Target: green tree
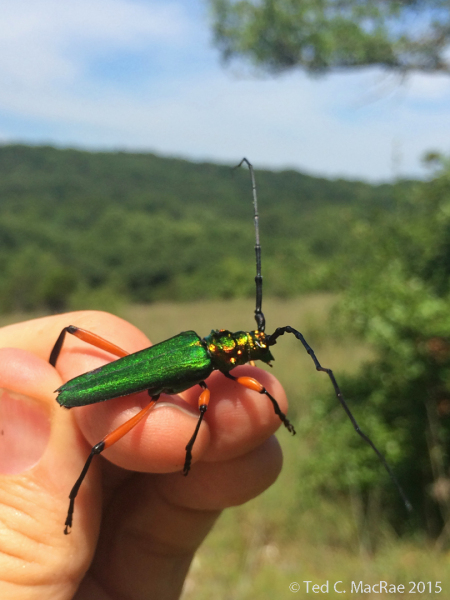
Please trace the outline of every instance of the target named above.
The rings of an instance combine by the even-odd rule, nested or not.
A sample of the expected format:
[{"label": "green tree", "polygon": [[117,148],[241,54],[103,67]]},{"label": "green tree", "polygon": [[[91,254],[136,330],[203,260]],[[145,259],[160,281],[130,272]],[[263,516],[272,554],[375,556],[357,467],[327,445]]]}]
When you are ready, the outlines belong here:
[{"label": "green tree", "polygon": [[[413,525],[423,528],[442,545],[450,542],[450,288],[450,164],[446,164],[432,180],[409,195],[398,198],[397,212],[387,215],[380,212],[376,221],[360,220],[354,227],[352,244],[358,239],[359,267],[355,267],[349,279],[349,288],[343,303],[346,324],[370,341],[376,352],[376,359],[369,363],[356,378],[349,379],[342,385],[363,430],[371,435],[394,468],[415,509],[414,514],[406,519],[406,512],[389,478],[382,474],[385,502],[373,501],[374,481],[379,480],[380,466],[368,448],[362,447],[345,419],[337,414],[335,398],[329,398],[317,406],[313,420],[319,419],[322,424],[320,436],[310,467],[314,484],[331,493],[347,491],[349,487],[360,496],[369,514],[377,505],[375,519],[388,515],[399,529]],[[340,473],[340,478],[330,479],[329,472]],[[340,452],[332,453],[338,443]]]},{"label": "green tree", "polygon": [[413,70],[449,73],[450,65],[447,50],[450,40],[450,3],[446,0],[210,0],[213,17],[213,25],[216,45],[220,48],[225,59],[236,58],[248,59],[254,65],[270,72],[276,72],[297,67],[303,68],[310,72],[317,73],[344,68],[377,65],[402,72]]},{"label": "green tree", "polygon": [[[145,302],[169,299],[183,300],[254,295],[254,265],[251,190],[248,172],[209,164],[197,164],[145,154],[97,153],[13,145],[0,147],[0,311],[23,310],[66,310],[70,308],[115,307],[124,301]],[[261,217],[261,238],[264,255],[265,293],[286,297],[313,290],[339,288],[348,271],[347,262],[355,253],[353,248],[347,249],[341,231],[347,231],[355,215],[381,207],[390,211],[393,186],[317,178],[290,171],[279,172],[257,171]]]}]

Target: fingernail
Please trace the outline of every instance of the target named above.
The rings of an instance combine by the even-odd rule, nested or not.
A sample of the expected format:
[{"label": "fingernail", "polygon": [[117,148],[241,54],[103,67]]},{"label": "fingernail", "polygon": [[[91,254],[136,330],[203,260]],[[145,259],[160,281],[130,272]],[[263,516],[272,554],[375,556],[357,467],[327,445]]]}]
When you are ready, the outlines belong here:
[{"label": "fingernail", "polygon": [[12,392],[6,389],[0,388],[0,474],[18,474],[31,468],[38,463],[46,448],[50,437],[51,425],[49,415],[42,404],[38,401],[23,395]]}]

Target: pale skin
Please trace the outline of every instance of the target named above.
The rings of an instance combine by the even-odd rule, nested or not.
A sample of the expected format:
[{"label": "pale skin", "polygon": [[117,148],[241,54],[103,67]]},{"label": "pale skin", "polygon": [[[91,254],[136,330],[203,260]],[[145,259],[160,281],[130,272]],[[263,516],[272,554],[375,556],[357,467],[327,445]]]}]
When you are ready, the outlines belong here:
[{"label": "pale skin", "polygon": [[[62,328],[71,324],[92,331],[132,353],[151,344],[144,334],[128,323],[108,313],[82,311],[23,322],[0,329],[0,433],[0,490],[0,598],[19,600],[152,600],[177,600],[193,556],[224,508],[241,504],[260,494],[274,482],[282,466],[281,450],[273,434],[280,424],[268,399],[215,373],[207,381],[212,400],[194,447],[192,470],[186,478],[181,475],[186,444],[194,430],[198,415],[197,402],[201,389],[198,385],[178,396],[162,396],[155,409],[136,427],[100,457],[96,457],[76,499],[73,528],[67,537],[63,533],[70,489],[78,477],[92,445],[100,441],[104,435],[138,412],[149,401],[146,393],[70,410],[56,404],[54,390],[66,381],[115,358],[69,335],[55,369],[48,362],[49,354]],[[237,368],[232,374],[256,377],[276,399],[284,413],[288,408],[282,387],[271,374],[251,366]]]}]

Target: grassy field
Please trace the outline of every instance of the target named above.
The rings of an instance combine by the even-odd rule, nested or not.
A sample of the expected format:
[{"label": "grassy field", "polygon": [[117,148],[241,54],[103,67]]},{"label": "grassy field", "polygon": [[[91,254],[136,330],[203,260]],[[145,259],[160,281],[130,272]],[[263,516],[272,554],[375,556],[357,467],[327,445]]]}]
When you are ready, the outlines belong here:
[{"label": "grassy field", "polygon": [[[421,539],[400,540],[382,520],[368,524],[362,520],[357,497],[325,499],[315,495],[303,484],[313,433],[293,438],[281,429],[278,435],[285,457],[284,469],[277,482],[260,497],[245,505],[225,512],[195,558],[185,588],[183,600],[223,599],[242,600],[286,599],[294,596],[289,584],[299,582],[298,598],[314,597],[315,591],[306,592],[305,581],[324,586],[328,580],[328,598],[343,598],[342,594],[332,590],[335,582],[353,598],[450,598],[449,554],[435,552],[431,543]],[[278,326],[289,324],[302,331],[316,352],[323,365],[332,367],[337,376],[356,372],[361,363],[372,356],[371,349],[350,338],[338,338],[331,333],[328,317],[335,298],[325,295],[313,295],[291,301],[267,300],[264,305],[268,333]],[[205,336],[212,328],[247,329],[254,327],[252,301],[229,301],[177,305],[165,304],[126,307],[120,314],[142,329],[156,343],[185,329],[192,329]],[[273,372],[283,383],[290,399],[289,417],[297,426],[307,414],[317,395],[331,388],[328,378],[315,370],[311,360],[292,335],[281,340],[274,350],[275,359]],[[352,589],[352,581],[358,586],[361,581],[367,586],[386,581],[391,593],[369,591],[369,587]],[[377,543],[375,551],[370,545],[370,528],[376,531]],[[3,319],[2,324],[20,319],[16,316]],[[442,593],[436,593],[435,582],[441,582]],[[391,586],[405,585],[403,592]],[[426,584],[414,588],[412,582]]]}]

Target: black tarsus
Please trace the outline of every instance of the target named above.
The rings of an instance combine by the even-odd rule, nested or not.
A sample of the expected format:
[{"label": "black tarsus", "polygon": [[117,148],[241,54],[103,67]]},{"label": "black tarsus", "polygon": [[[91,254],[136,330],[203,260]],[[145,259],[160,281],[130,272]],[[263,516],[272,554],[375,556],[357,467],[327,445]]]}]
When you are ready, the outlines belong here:
[{"label": "black tarsus", "polygon": [[332,370],[324,367],[320,364],[313,350],[306,341],[303,335],[298,331],[290,326],[278,327],[273,334],[267,336],[266,341],[268,346],[276,344],[276,339],[285,333],[291,333],[301,342],[307,352],[311,357],[315,365],[317,371],[325,372],[329,377],[333,385],[337,397],[350,420],[355,430],[365,442],[369,444],[376,454],[384,466],[390,477],[396,486],[408,511],[412,511],[412,507],[397,479],[394,473],[388,464],[384,456],[378,449],[367,435],[362,432],[356,420],[350,410],[336,381]]},{"label": "black tarsus", "polygon": [[79,328],[70,324],[69,326],[63,328],[52,350],[50,355],[49,362],[52,366],[55,366],[61,350],[65,337],[66,333],[74,334]]},{"label": "black tarsus", "polygon": [[[196,439],[205,413],[206,413],[207,407],[206,405],[201,405],[199,408],[200,413],[195,430],[191,438],[185,448],[186,453],[184,466],[183,469],[183,475],[187,476],[189,472],[191,467],[192,457],[192,449]],[[198,384],[204,389],[208,389],[206,383],[203,381]]]},{"label": "black tarsus", "polygon": [[259,234],[259,219],[256,186],[253,167],[249,160],[245,156],[235,168],[239,168],[244,163],[246,163],[249,169],[251,175],[254,211],[255,237],[256,271],[255,281],[256,285],[256,298],[255,319],[257,323],[258,331],[263,332],[265,329],[265,317],[261,310],[262,302],[262,286],[261,263],[261,250]]},{"label": "black tarsus", "polygon": [[98,443],[92,448],[80,475],[73,487],[69,495],[70,502],[68,512],[65,523],[64,535],[68,535],[72,526],[73,517],[74,509],[75,499],[79,491],[79,489],[87,473],[90,466],[92,460],[94,456],[100,454],[104,450],[105,444],[103,440]]}]

